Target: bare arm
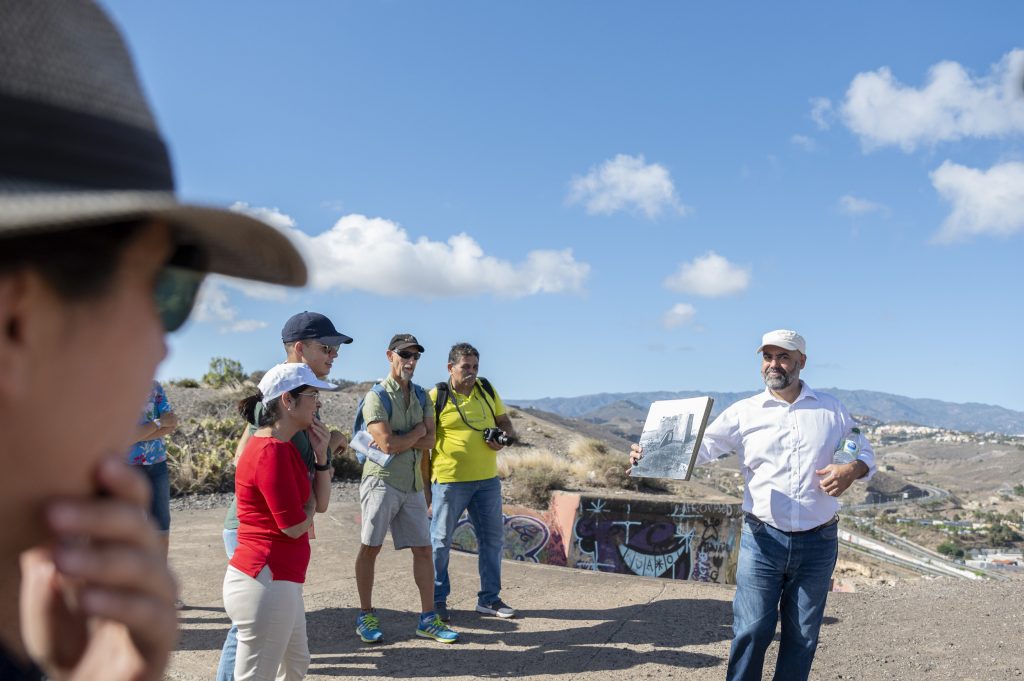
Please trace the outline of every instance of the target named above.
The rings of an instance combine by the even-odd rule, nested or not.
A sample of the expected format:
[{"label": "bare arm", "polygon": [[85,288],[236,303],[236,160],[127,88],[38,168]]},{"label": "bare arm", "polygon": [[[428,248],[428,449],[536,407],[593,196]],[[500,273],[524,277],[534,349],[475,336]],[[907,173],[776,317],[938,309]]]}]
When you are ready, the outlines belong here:
[{"label": "bare arm", "polygon": [[382,421],[376,421],[367,425],[367,430],[372,437],[377,447],[389,455],[397,454],[416,447],[417,442],[426,437],[426,425],[422,422],[417,424],[410,432],[401,435],[393,433],[389,423]]},{"label": "bare arm", "polygon": [[495,417],[496,425],[508,435],[515,439],[519,439],[514,429],[512,422],[506,412]]},{"label": "bare arm", "polygon": [[422,423],[426,429],[426,434],[412,445],[412,448],[427,451],[431,450],[435,446],[436,434],[435,430],[436,426],[433,416],[423,419]]},{"label": "bare arm", "polygon": [[179,423],[176,415],[172,412],[167,412],[160,416],[161,426],[158,427],[153,421],[149,421],[137,427],[135,442],[155,440],[164,437],[177,429]]},{"label": "bare arm", "polygon": [[236,447],[233,462],[236,467],[239,460],[251,436],[249,427],[247,425]]},{"label": "bare arm", "polygon": [[311,494],[304,506],[303,510],[305,511],[307,518],[302,522],[281,530],[284,534],[292,538],[297,538],[305,534],[312,524],[315,513],[315,508],[317,501],[315,494]]}]

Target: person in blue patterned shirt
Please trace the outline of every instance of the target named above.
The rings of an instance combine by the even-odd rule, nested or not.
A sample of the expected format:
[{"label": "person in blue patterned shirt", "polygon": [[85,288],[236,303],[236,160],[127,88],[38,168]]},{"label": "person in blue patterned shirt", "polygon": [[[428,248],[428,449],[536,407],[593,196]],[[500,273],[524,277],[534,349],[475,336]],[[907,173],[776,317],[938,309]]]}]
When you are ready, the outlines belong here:
[{"label": "person in blue patterned shirt", "polygon": [[166,445],[163,438],[177,428],[178,421],[159,382],[154,381],[152,389],[139,422],[135,442],[128,454],[128,463],[139,468],[150,482],[152,497],[150,513],[160,532],[164,557],[166,561],[169,548],[170,513],[169,502],[169,482]]}]

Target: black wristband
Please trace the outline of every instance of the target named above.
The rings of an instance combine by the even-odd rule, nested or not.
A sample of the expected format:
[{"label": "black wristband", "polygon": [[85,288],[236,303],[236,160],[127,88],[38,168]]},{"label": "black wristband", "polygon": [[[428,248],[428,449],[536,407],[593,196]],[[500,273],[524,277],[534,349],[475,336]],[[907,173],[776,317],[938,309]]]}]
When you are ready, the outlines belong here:
[{"label": "black wristband", "polygon": [[322,464],[314,463],[314,467],[316,471],[328,471],[331,467],[330,461],[326,462],[328,463]]}]

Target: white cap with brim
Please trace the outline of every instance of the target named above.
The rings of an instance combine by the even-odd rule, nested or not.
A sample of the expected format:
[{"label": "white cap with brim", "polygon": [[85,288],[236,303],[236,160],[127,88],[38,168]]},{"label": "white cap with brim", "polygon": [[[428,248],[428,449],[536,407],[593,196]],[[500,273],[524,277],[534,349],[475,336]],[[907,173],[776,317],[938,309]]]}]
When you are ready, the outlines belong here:
[{"label": "white cap with brim", "polygon": [[0,28],[0,177],[0,239],[84,229],[106,224],[151,219],[169,222],[178,246],[194,247],[202,257],[192,268],[237,277],[293,286],[305,285],[308,272],[301,256],[285,234],[254,218],[227,210],[182,204],[177,200],[170,156],[149,107],[123,37],[101,8],[89,0],[38,0],[5,6]]},{"label": "white cap with brim", "polygon": [[339,391],[340,386],[317,378],[309,366],[303,363],[282,363],[269,370],[260,381],[258,387],[265,405],[285,393],[300,387],[305,386],[328,391]]},{"label": "white cap with brim", "polygon": [[755,352],[761,353],[766,346],[774,346],[789,350],[794,350],[806,355],[806,343],[804,338],[795,331],[783,329],[779,329],[764,334],[762,338],[762,342]]}]

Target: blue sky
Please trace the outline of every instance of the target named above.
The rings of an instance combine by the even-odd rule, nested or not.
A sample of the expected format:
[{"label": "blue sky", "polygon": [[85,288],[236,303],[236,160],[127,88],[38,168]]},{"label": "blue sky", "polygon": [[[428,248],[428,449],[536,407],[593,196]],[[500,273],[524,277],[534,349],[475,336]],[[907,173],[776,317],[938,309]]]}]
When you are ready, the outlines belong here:
[{"label": "blue sky", "polygon": [[506,397],[526,398],[637,390],[743,390],[759,386],[757,346],[764,330],[794,327],[808,338],[808,383],[1024,409],[1020,272],[1024,248],[1024,6],[1017,3],[741,3],[208,2],[144,3],[110,0],[104,3],[125,31],[175,161],[180,193],[185,199],[250,211],[288,231],[309,255],[314,283],[302,290],[255,287],[217,278],[208,282],[195,318],[173,338],[160,378],[199,377],[213,355],[235,358],[250,372],[281,360],[280,327],[288,315],[306,309],[324,312],[357,341],[344,349],[333,376],[363,381],[384,374],[386,341],[398,330],[415,333],[427,349],[416,376],[425,385],[444,378],[447,347],[465,339],[482,350],[482,370]]}]

